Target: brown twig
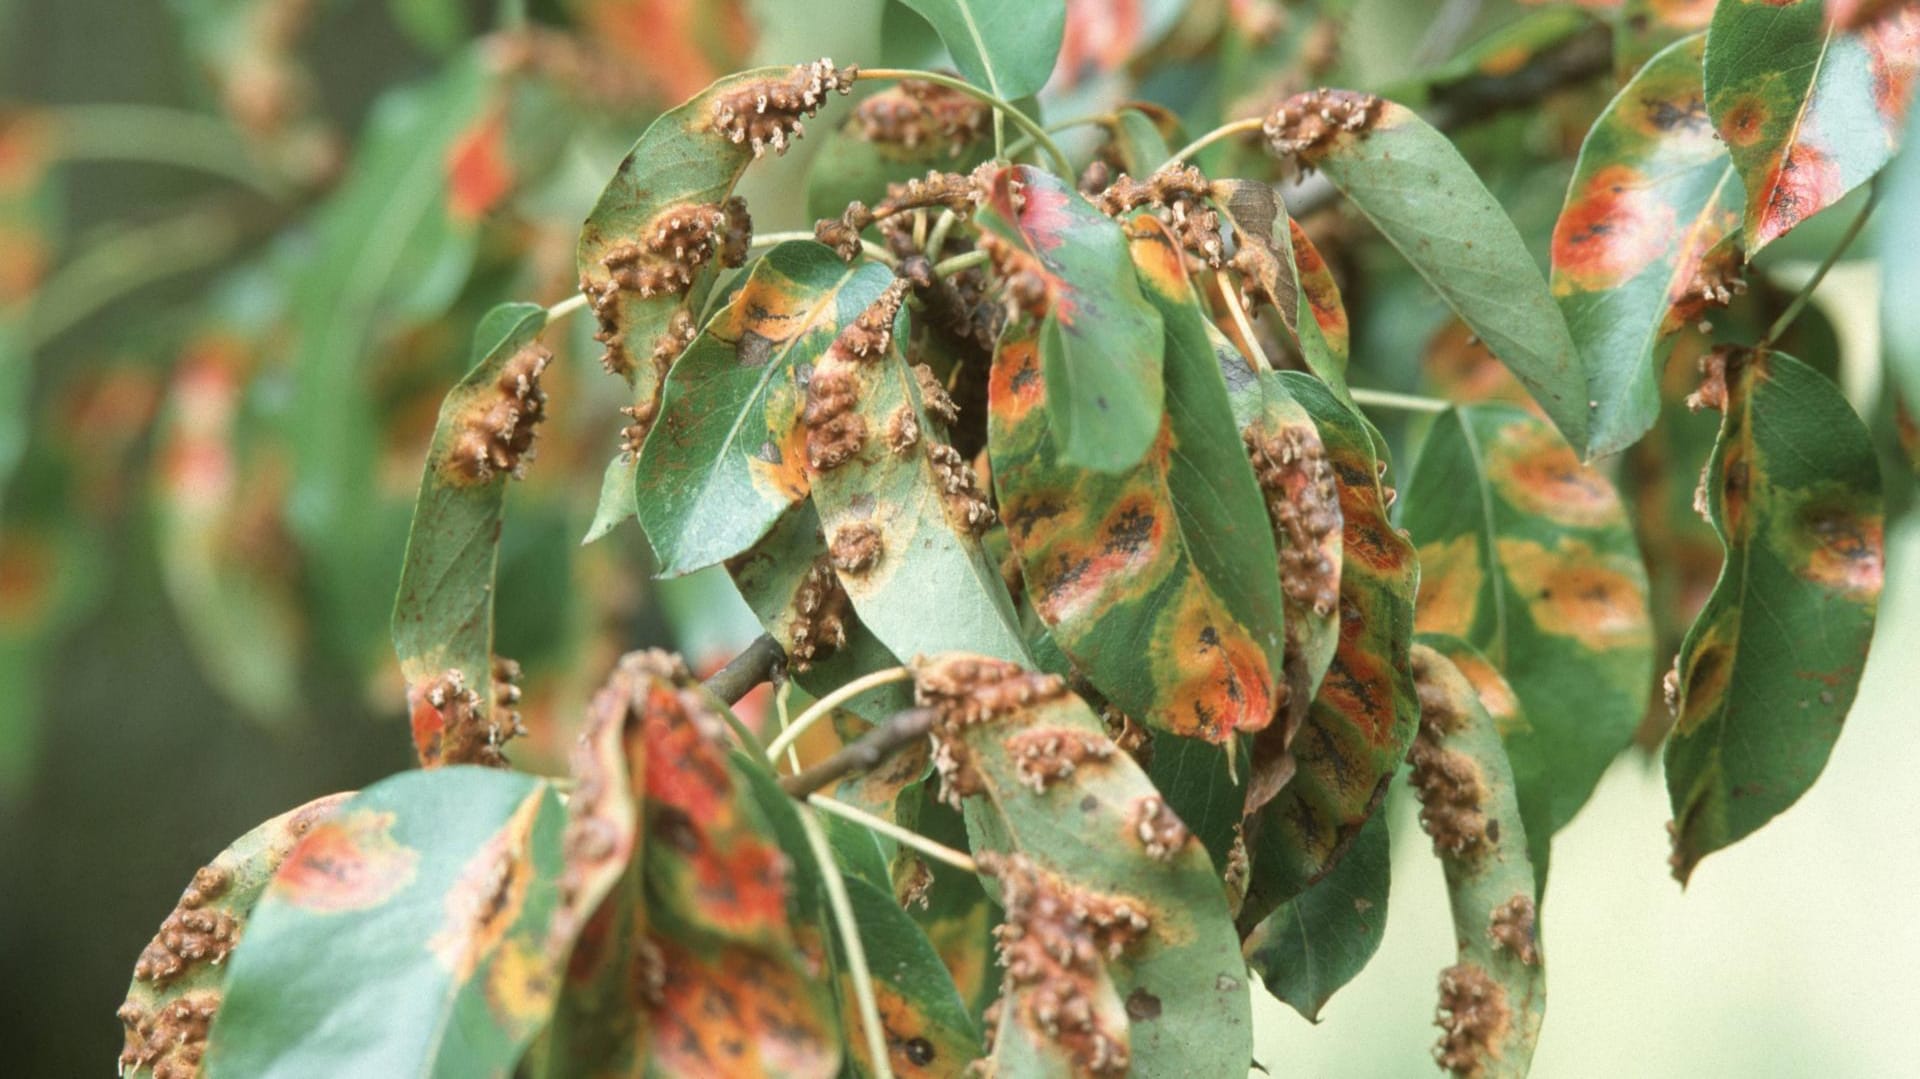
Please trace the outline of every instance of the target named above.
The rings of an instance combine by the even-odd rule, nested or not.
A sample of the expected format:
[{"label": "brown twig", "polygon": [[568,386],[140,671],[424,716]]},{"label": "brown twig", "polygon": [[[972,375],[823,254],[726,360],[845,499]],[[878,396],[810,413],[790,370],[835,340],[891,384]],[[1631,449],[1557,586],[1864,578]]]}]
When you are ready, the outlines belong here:
[{"label": "brown twig", "polygon": [[779,777],[780,787],[793,797],[802,798],[852,773],[871,770],[899,751],[925,738],[934,725],[935,713],[930,709],[917,708],[897,713],[832,755],[794,774]]},{"label": "brown twig", "polygon": [[785,652],[771,636],[763,634],[705,681],[705,688],[728,705],[735,704],[755,688],[771,679],[785,659]]}]

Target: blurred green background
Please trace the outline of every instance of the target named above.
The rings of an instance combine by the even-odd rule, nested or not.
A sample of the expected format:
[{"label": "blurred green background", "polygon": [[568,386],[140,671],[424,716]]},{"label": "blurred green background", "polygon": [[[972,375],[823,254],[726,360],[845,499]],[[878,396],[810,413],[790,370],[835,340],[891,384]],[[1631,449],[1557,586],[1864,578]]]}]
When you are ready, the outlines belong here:
[{"label": "blurred green background", "polygon": [[[1920,656],[1920,533],[1910,521],[1889,536],[1889,585],[1878,639],[1848,731],[1820,783],[1791,813],[1703,866],[1684,895],[1665,873],[1667,802],[1656,762],[1636,753],[1619,761],[1588,807],[1557,842],[1545,927],[1552,1001],[1534,1074],[1545,1077],[1900,1076],[1920,1071],[1920,818],[1912,809],[1920,769],[1914,656]],[[0,696],[32,701],[33,761],[0,802],[0,1032],[6,1075],[100,1075],[119,1046],[115,1016],[134,959],[194,869],[250,825],[324,792],[354,788],[412,764],[396,694],[380,699],[337,654],[309,654],[293,722],[258,724],[207,680],[163,580],[152,517],[138,493],[150,448],[141,442],[108,459],[128,490],[86,525],[92,546],[81,586],[99,599],[53,648],[0,671]],[[1435,975],[1453,955],[1439,872],[1403,798],[1392,807],[1397,841],[1388,932],[1378,957],[1312,1027],[1270,999],[1257,1003],[1259,1059],[1274,1076],[1427,1076]],[[206,108],[205,79],[179,43],[173,12],[155,0],[0,0],[0,101],[45,106],[115,101]],[[455,11],[454,35],[491,24],[497,5],[337,0],[303,40],[321,115],[351,140],[384,90],[439,72],[444,64],[419,11]],[[68,377],[109,363],[156,366],[169,360],[177,338],[157,333],[150,347],[119,332],[123,312],[189,318],[216,277],[203,270],[167,277],[66,331],[32,356],[41,403]],[[60,174],[64,234],[80,244],[115,223],[150,221],[223,185],[194,171],[128,162],[80,162]],[[878,0],[837,0],[831,6],[770,0],[750,5],[760,29],[752,54],[776,62],[823,55],[870,62],[878,50]],[[731,597],[693,583],[621,606],[604,635],[624,647],[671,643],[668,623],[707,627],[683,648],[720,652],[746,622]],[[1467,5],[1358,0],[1346,51],[1350,74],[1375,84],[1397,76],[1437,15],[1457,19]],[[1821,289],[1822,308],[1846,351],[1837,367],[1864,414],[1873,414],[1877,283],[1869,262],[1848,265]],[[578,220],[644,113],[569,158],[543,194],[555,219]],[[791,160],[753,174],[745,189],[762,229],[804,227],[796,177],[811,143]],[[1435,308],[1423,298],[1397,321],[1358,329],[1359,355],[1385,356],[1390,379],[1413,367],[1396,349],[1430,331]],[[591,508],[591,490],[537,523],[513,524],[507,546],[568,545]],[[1561,186],[1492,180],[1520,218],[1558,210]],[[458,369],[464,331],[417,346],[442,373]],[[1491,3],[1466,13],[1484,23],[1517,6]],[[631,533],[612,556],[644,559]],[[1395,301],[1400,282],[1382,281],[1377,298]],[[75,431],[5,432],[38,441]],[[594,367],[590,348],[576,339],[582,371]],[[380,553],[397,572],[399,547]]]}]

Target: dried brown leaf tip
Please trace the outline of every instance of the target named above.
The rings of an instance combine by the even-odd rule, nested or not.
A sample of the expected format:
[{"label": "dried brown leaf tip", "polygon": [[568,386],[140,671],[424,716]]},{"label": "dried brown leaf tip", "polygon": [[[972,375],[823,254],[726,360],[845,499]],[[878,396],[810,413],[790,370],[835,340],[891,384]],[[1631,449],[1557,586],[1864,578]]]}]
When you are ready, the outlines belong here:
[{"label": "dried brown leaf tip", "polygon": [[204,962],[217,965],[227,957],[238,942],[240,922],[231,912],[206,908],[208,904],[220,898],[232,884],[232,873],[217,865],[208,865],[199,869],[174,910],[164,920],[158,932],[141,953],[134,968],[134,979],[162,988],[179,978],[194,964]]},{"label": "dried brown leaf tip", "polygon": [[929,441],[927,450],[936,480],[946,506],[955,523],[976,537],[985,533],[997,522],[997,515],[982,492],[972,466],[951,445]]},{"label": "dried brown leaf tip", "polygon": [[1338,603],[1338,567],[1328,559],[1323,548],[1325,540],[1343,527],[1336,478],[1318,436],[1304,427],[1289,426],[1276,435],[1263,436],[1250,426],[1242,435],[1264,497],[1279,551],[1283,589],[1290,600],[1322,617],[1332,614]]},{"label": "dried brown leaf tip", "polygon": [[1436,653],[1416,647],[1413,656],[1413,671],[1421,712],[1420,726],[1409,754],[1412,784],[1423,805],[1419,820],[1433,840],[1437,854],[1457,856],[1474,856],[1497,838],[1483,809],[1488,793],[1479,764],[1469,755],[1446,747],[1445,740],[1464,721],[1441,680]]},{"label": "dried brown leaf tip", "polygon": [[1483,1074],[1487,1061],[1498,1055],[1498,1047],[1506,1037],[1512,1018],[1504,989],[1481,968],[1473,963],[1460,963],[1442,970],[1439,982],[1440,997],[1435,1023],[1443,1031],[1434,1051],[1436,1063],[1458,1076],[1471,1077]]},{"label": "dried brown leaf tip", "polygon": [[1037,794],[1043,793],[1054,783],[1070,778],[1083,766],[1109,761],[1118,750],[1110,739],[1101,734],[1070,728],[1042,728],[1023,729],[1008,737],[1003,745],[1012,759],[1021,782]]},{"label": "dried brown leaf tip", "polygon": [[119,1008],[118,1017],[123,1025],[124,1041],[118,1064],[120,1075],[131,1075],[144,1068],[151,1069],[152,1079],[197,1079],[209,1029],[221,1002],[221,995],[213,989],[186,993],[149,1011],[130,1001]]},{"label": "dried brown leaf tip", "polygon": [[852,126],[865,141],[915,150],[923,145],[944,143],[948,156],[958,156],[968,144],[980,138],[991,127],[991,107],[969,95],[946,86],[921,79],[901,79],[897,84],[863,101],[856,109]]},{"label": "dried brown leaf tip", "polygon": [[519,479],[533,456],[533,446],[539,424],[545,414],[546,397],[539,380],[552,358],[551,352],[536,342],[523,347],[505,362],[490,391],[476,394],[461,410],[444,466],[456,483],[469,486],[489,483],[502,473]]},{"label": "dried brown leaf tip", "polygon": [[1103,976],[1103,963],[1115,959],[1144,937],[1150,926],[1142,905],[1122,897],[1098,895],[1070,886],[1020,854],[1001,856],[988,851],[979,857],[980,870],[998,880],[1006,919],[995,931],[998,954],[1006,977],[996,1010],[1013,1007],[1017,1022],[1060,1045],[1071,1058],[1078,1074],[1124,1076],[1131,1062],[1127,1021]]},{"label": "dried brown leaf tip", "polygon": [[1223,265],[1224,246],[1218,213],[1206,204],[1211,191],[1211,184],[1197,168],[1182,163],[1163,167],[1141,182],[1123,174],[1114,179],[1095,200],[1097,206],[1109,216],[1117,217],[1143,207],[1150,207],[1158,218],[1167,224],[1186,250],[1208,267],[1218,269]]},{"label": "dried brown leaf tip", "polygon": [[1382,101],[1374,95],[1350,91],[1321,88],[1294,95],[1277,105],[1263,123],[1263,131],[1269,152],[1285,161],[1310,166],[1340,135],[1366,131],[1377,119]]},{"label": "dried brown leaf tip", "polygon": [[792,606],[792,617],[788,634],[788,660],[794,671],[806,671],[816,661],[845,644],[850,601],[835,571],[831,555],[816,559],[796,591]]},{"label": "dried brown leaf tip", "polygon": [[1531,895],[1516,894],[1490,913],[1488,934],[1496,950],[1509,951],[1523,963],[1530,966],[1537,964],[1539,959],[1536,931],[1536,909]]},{"label": "dried brown leaf tip", "polygon": [[[494,706],[482,714],[480,694],[467,685],[463,672],[455,668],[407,687],[412,733],[418,758],[425,769],[450,764],[473,764],[505,768],[507,761],[499,749],[504,742],[522,732],[518,715],[510,706],[519,700],[519,689],[507,675],[518,678],[518,666],[510,661],[496,659],[490,689]],[[504,701],[510,707],[504,709],[499,706]]]},{"label": "dried brown leaf tip", "polygon": [[849,93],[857,73],[857,67],[839,68],[829,59],[823,58],[810,64],[796,66],[786,76],[755,80],[717,95],[711,104],[713,128],[733,143],[748,145],[757,159],[770,147],[779,155],[804,134],[803,119],[814,115],[825,102],[830,92]]}]

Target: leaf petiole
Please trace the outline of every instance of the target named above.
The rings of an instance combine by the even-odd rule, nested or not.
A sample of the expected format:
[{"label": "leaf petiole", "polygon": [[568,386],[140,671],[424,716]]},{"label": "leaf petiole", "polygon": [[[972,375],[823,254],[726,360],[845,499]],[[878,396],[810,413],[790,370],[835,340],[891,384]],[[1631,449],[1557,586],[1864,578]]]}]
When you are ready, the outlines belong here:
[{"label": "leaf petiole", "polygon": [[969,873],[978,873],[978,864],[966,853],[946,846],[850,804],[816,793],[807,795],[807,803],[815,808],[858,824],[940,862]]},{"label": "leaf petiole", "polygon": [[1217,142],[1244,134],[1248,134],[1261,130],[1264,120],[1258,116],[1230,122],[1204,134],[1170,156],[1164,167],[1181,163]]},{"label": "leaf petiole", "polygon": [[774,761],[812,725],[842,704],[872,689],[913,678],[909,668],[902,666],[889,668],[854,679],[820,698],[804,711],[769,744],[766,751],[767,760]]},{"label": "leaf petiole", "polygon": [[1437,414],[1446,411],[1453,406],[1451,402],[1440,399],[1394,392],[1359,388],[1352,388],[1350,392],[1352,400],[1359,405],[1407,411]]},{"label": "leaf petiole", "polygon": [[1786,332],[1809,301],[1813,293],[1855,240],[1873,213],[1880,195],[1880,185],[1876,182],[1870,185],[1867,197],[1859,213],[1836,244],[1798,291],[1788,306],[1771,325],[1757,347],[1767,349]]}]

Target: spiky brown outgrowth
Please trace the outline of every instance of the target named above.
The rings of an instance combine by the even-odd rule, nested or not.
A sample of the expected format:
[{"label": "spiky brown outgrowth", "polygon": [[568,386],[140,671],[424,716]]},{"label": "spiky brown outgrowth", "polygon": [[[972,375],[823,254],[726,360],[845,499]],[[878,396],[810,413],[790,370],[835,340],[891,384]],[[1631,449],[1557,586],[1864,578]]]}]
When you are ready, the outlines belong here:
[{"label": "spiky brown outgrowth", "polygon": [[1488,820],[1484,804],[1489,793],[1479,765],[1473,758],[1445,744],[1447,737],[1458,729],[1463,719],[1438,679],[1429,652],[1415,650],[1413,668],[1421,710],[1420,726],[1409,754],[1411,781],[1422,805],[1419,821],[1432,838],[1436,852],[1454,856],[1470,856],[1480,852],[1488,840]]},{"label": "spiky brown outgrowth", "polygon": [[832,538],[829,549],[829,557],[835,569],[842,573],[859,575],[867,572],[878,563],[882,555],[884,544],[880,531],[869,523],[858,522],[840,528]]},{"label": "spiky brown outgrowth", "polygon": [[885,435],[889,450],[896,455],[906,455],[917,445],[921,436],[919,421],[911,405],[903,404],[889,414]]},{"label": "spiky brown outgrowth", "polygon": [[912,150],[926,144],[944,143],[949,156],[958,156],[968,144],[982,137],[991,128],[992,108],[972,96],[946,86],[921,79],[902,79],[897,84],[859,104],[852,125],[865,141],[901,147]]},{"label": "spiky brown outgrowth", "polygon": [[1211,184],[1197,168],[1184,164],[1173,164],[1161,168],[1142,182],[1124,174],[1113,179],[1093,201],[1108,216],[1118,217],[1141,207],[1151,207],[1155,215],[1168,225],[1184,249],[1209,268],[1218,269],[1223,265],[1224,243],[1221,235],[1219,214],[1206,203],[1211,194]]},{"label": "spiky brown outgrowth", "polygon": [[1106,762],[1114,756],[1116,748],[1112,740],[1093,732],[1064,728],[1038,727],[1019,731],[1006,738],[1005,748],[1014,762],[1020,782],[1037,794],[1044,793],[1052,784],[1072,777],[1082,766]]},{"label": "spiky brown outgrowth", "polygon": [[972,466],[950,445],[929,441],[927,450],[941,494],[950,515],[957,524],[974,536],[981,535],[992,528],[999,518],[979,486]]},{"label": "spiky brown outgrowth", "polygon": [[912,369],[922,406],[929,416],[950,429],[959,419],[959,408],[945,387],[927,364],[917,363]]},{"label": "spiky brown outgrowth", "polygon": [[1137,799],[1132,808],[1129,825],[1134,837],[1139,841],[1148,857],[1158,861],[1172,861],[1185,847],[1192,836],[1185,825],[1156,794]]},{"label": "spiky brown outgrowth", "polygon": [[231,872],[210,864],[198,870],[176,907],[163,922],[157,934],[141,952],[134,969],[134,978],[162,989],[178,978],[194,964],[203,962],[217,964],[223,961],[238,943],[239,921],[233,914],[223,910],[205,908],[208,903],[224,894],[232,882]]},{"label": "spiky brown outgrowth", "polygon": [[978,238],[979,248],[987,253],[995,273],[1001,281],[1005,305],[1010,318],[1022,315],[1042,319],[1052,307],[1054,294],[1052,277],[1033,255],[997,234],[985,233]]},{"label": "spiky brown outgrowth", "polygon": [[1489,918],[1488,934],[1495,948],[1508,951],[1526,965],[1535,965],[1539,961],[1536,930],[1536,911],[1532,895],[1521,893],[1513,896],[1505,903],[1495,908]]},{"label": "spiky brown outgrowth", "polygon": [[1364,132],[1376,121],[1382,101],[1374,95],[1350,91],[1321,88],[1294,95],[1277,105],[1262,124],[1268,151],[1288,163],[1308,166],[1341,135]]},{"label": "spiky brown outgrowth", "polygon": [[1439,981],[1440,1000],[1434,1022],[1443,1032],[1434,1050],[1435,1062],[1458,1077],[1482,1076],[1490,1059],[1498,1056],[1500,1046],[1507,1036],[1512,1017],[1504,988],[1476,964],[1460,963],[1442,970]]},{"label": "spiky brown outgrowth", "polygon": [[816,473],[832,470],[856,456],[864,446],[867,435],[865,420],[857,411],[858,397],[858,381],[849,370],[815,370],[809,382],[801,419],[806,431],[807,456],[809,468]]},{"label": "spiky brown outgrowth", "polygon": [[123,1025],[124,1040],[118,1063],[120,1075],[131,1075],[143,1069],[149,1069],[153,1079],[197,1079],[210,1027],[221,1003],[220,992],[209,989],[186,994],[149,1011],[132,1002],[125,1003],[117,1014]]},{"label": "spiky brown outgrowth", "polygon": [[1061,697],[1067,692],[1064,680],[1054,675],[1035,673],[1011,662],[970,655],[956,655],[917,660],[913,665],[916,703],[936,710],[934,763],[942,779],[941,799],[957,807],[963,799],[985,789],[960,734],[967,728],[993,721]]},{"label": "spiky brown outgrowth", "polygon": [[905,298],[908,285],[906,281],[895,279],[875,302],[870,305],[839,333],[833,347],[858,360],[871,360],[883,354],[891,347],[895,322]]},{"label": "spiky brown outgrowth", "polygon": [[1102,967],[1142,939],[1150,926],[1142,905],[1121,897],[1098,895],[1072,887],[1020,854],[1003,856],[988,851],[979,856],[980,870],[998,880],[1006,919],[994,932],[1005,979],[997,1009],[1016,1008],[1016,1021],[1056,1043],[1067,1053],[1079,1075],[1110,1076],[1126,1075],[1130,1062],[1129,1028]]},{"label": "spiky brown outgrowth", "polygon": [[1291,425],[1275,436],[1263,437],[1251,426],[1242,435],[1262,491],[1279,551],[1282,586],[1289,600],[1325,618],[1338,604],[1339,568],[1326,557],[1322,544],[1342,527],[1336,479],[1319,438],[1308,429]]},{"label": "spiky brown outgrowth", "polygon": [[453,668],[407,687],[413,739],[421,767],[432,768],[450,764],[471,764],[504,768],[508,763],[501,750],[503,743],[520,733],[518,713],[498,706],[503,699],[509,706],[518,700],[518,686],[502,675],[518,675],[518,665],[496,659],[489,690],[494,706],[482,712],[480,693],[468,686],[462,671]]},{"label": "spiky brown outgrowth", "polygon": [[1744,294],[1749,286],[1744,277],[1744,256],[1736,244],[1726,244],[1708,253],[1695,268],[1685,287],[1672,297],[1672,306],[1663,326],[1663,332],[1674,332],[1691,323],[1704,334],[1712,329],[1708,318],[1713,311],[1730,305],[1735,296]]},{"label": "spiky brown outgrowth", "polygon": [[752,222],[745,201],[736,195],[718,203],[679,203],[663,209],[640,230],[640,238],[615,245],[600,259],[616,289],[644,298],[683,293],[690,289],[700,270],[715,259],[731,267],[743,263],[751,244]]},{"label": "spiky brown outgrowth", "polygon": [[810,568],[794,596],[788,646],[788,661],[795,671],[806,671],[817,661],[845,644],[850,600],[835,571],[831,555],[819,557]]},{"label": "spiky brown outgrowth", "polygon": [[769,148],[782,155],[804,132],[803,120],[816,114],[831,92],[850,93],[858,67],[839,68],[829,59],[823,58],[810,64],[796,66],[785,76],[756,80],[717,95],[711,104],[713,129],[735,144],[748,145],[757,159]]},{"label": "spiky brown outgrowth", "polygon": [[535,342],[525,346],[507,360],[494,384],[494,393],[477,396],[462,411],[443,466],[458,485],[483,485],[504,474],[518,479],[531,459],[539,422],[544,418],[547,397],[539,382],[553,354]]}]

